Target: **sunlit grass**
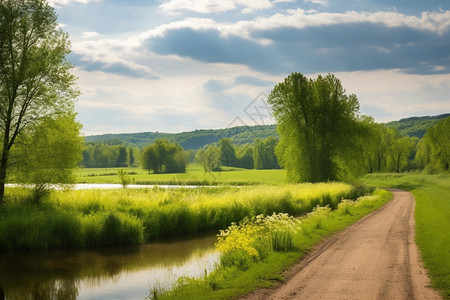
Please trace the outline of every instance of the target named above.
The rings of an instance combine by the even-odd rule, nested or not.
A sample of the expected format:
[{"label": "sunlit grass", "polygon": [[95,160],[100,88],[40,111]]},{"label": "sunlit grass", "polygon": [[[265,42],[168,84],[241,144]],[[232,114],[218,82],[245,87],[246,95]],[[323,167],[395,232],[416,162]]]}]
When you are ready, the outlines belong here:
[{"label": "sunlit grass", "polygon": [[[53,191],[37,205],[32,201],[32,192],[18,188],[8,188],[6,196],[6,204],[0,212],[0,248],[9,250],[22,249],[73,247],[79,248],[137,244],[158,238],[215,231],[226,228],[233,222],[238,222],[247,216],[268,215],[275,213],[288,213],[295,216],[309,212],[317,205],[329,205],[336,208],[341,199],[353,196],[356,190],[353,186],[342,183],[328,183],[324,184],[306,184],[275,186],[213,187],[167,189],[159,188],[148,189],[86,190]],[[64,235],[65,231],[69,231],[72,235]]]},{"label": "sunlit grass", "polygon": [[450,209],[450,174],[439,175],[401,174],[373,174],[365,177],[364,181],[368,184],[405,189],[413,193],[416,200],[415,216],[416,226],[416,242],[418,245],[425,265],[429,272],[433,286],[441,290],[445,299],[450,299]]},{"label": "sunlit grass", "polygon": [[273,215],[266,217],[261,216],[245,220],[238,225],[234,224],[219,234],[217,246],[221,253],[221,263],[218,269],[203,279],[182,278],[171,291],[159,291],[154,295],[159,299],[232,299],[247,293],[260,287],[271,287],[277,282],[285,280],[281,272],[297,261],[310,249],[325,236],[329,235],[345,227],[382,206],[391,199],[391,193],[384,190],[376,190],[374,196],[361,197],[356,201],[346,201],[338,205],[337,210],[332,210],[328,207],[317,207],[300,221],[294,219],[284,214]]},{"label": "sunlit grass", "polygon": [[[273,184],[277,185],[284,184],[286,180],[286,175],[285,171],[280,169],[276,170],[252,170],[228,167],[222,167],[223,171],[217,172],[204,172],[203,169],[196,164],[189,164],[185,173],[157,174],[149,174],[148,171],[138,168],[123,168],[130,175],[131,184],[159,184],[182,185],[214,185],[219,184],[238,185]],[[120,179],[117,175],[118,168],[79,168],[76,173],[77,183],[120,183]]]}]

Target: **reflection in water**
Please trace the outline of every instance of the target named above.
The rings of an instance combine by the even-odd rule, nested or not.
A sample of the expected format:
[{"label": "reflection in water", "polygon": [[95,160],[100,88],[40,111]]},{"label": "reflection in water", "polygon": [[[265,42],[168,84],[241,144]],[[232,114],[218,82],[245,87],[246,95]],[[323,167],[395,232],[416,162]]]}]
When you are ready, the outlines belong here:
[{"label": "reflection in water", "polygon": [[210,236],[182,241],[170,241],[153,243],[136,247],[118,248],[102,250],[64,251],[51,251],[43,253],[6,253],[0,254],[0,300],[4,291],[4,299],[144,299],[153,287],[169,288],[181,276],[200,277],[214,269],[219,259],[219,255],[214,247],[215,236]]}]

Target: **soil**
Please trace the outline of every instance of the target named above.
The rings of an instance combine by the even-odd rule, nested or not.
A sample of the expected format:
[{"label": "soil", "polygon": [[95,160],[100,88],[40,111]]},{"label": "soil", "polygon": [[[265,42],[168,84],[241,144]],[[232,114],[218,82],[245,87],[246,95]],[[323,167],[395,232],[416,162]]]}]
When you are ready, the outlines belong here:
[{"label": "soil", "polygon": [[437,291],[430,286],[430,281],[421,261],[418,249],[414,240],[415,234],[414,217],[415,199],[411,193],[396,189],[392,189],[394,196],[390,202],[380,209],[358,221],[341,232],[327,239],[304,257],[299,263],[285,273],[287,280],[274,289],[261,289],[242,298],[247,300],[252,299],[442,299]]}]

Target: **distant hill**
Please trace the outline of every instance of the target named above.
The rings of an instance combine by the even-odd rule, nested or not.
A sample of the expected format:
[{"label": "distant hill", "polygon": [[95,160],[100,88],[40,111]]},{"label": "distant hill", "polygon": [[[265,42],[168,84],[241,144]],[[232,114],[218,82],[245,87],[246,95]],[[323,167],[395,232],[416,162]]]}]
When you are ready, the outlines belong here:
[{"label": "distant hill", "polygon": [[[85,137],[85,142],[99,142],[111,144],[126,144],[141,147],[151,144],[157,139],[165,139],[179,144],[185,149],[198,149],[208,144],[216,142],[224,137],[233,139],[234,143],[238,145],[247,144],[253,144],[256,139],[260,138],[262,139],[271,136],[278,137],[276,130],[276,125],[263,125],[261,126],[245,126],[213,130],[198,130],[173,134],[169,133],[150,132],[119,134],[109,134],[90,136]],[[387,123],[385,125],[397,128],[402,134],[422,138],[429,127],[434,125],[439,121],[450,116],[450,113],[435,116],[417,117],[407,118]]]},{"label": "distant hill", "polygon": [[386,123],[386,125],[394,127],[398,129],[404,135],[409,135],[407,136],[422,138],[425,134],[428,128],[435,125],[439,121],[448,117],[450,117],[450,113],[446,113],[448,114],[444,114],[436,116],[412,117]]},{"label": "distant hill", "polygon": [[192,149],[198,149],[208,144],[216,142],[223,138],[231,138],[235,144],[239,145],[244,144],[253,144],[254,141],[259,138],[263,139],[272,136],[278,137],[276,130],[276,125],[264,125],[260,126],[245,126],[213,130],[198,130],[187,132],[173,134],[169,133],[150,132],[119,134],[109,134],[90,136],[85,137],[85,142],[99,142],[113,144],[121,143],[141,147],[151,144],[155,139],[165,139],[180,144],[185,150]]}]

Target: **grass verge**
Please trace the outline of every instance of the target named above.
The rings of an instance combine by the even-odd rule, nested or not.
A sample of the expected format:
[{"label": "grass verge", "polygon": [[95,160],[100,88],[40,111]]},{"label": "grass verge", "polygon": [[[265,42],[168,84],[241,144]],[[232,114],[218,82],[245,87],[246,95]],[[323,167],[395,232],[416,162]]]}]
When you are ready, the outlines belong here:
[{"label": "grass verge", "polygon": [[342,229],[382,206],[391,199],[392,194],[384,190],[376,190],[373,196],[362,197],[355,201],[342,201],[334,211],[327,207],[318,207],[305,218],[299,221],[282,214],[248,219],[238,225],[233,224],[219,235],[217,246],[221,251],[221,263],[217,270],[201,279],[181,278],[171,291],[152,291],[149,297],[151,299],[232,299],[262,287],[271,287],[277,282],[283,281],[283,271],[300,259],[308,251],[325,237],[330,235]]},{"label": "grass verge", "polygon": [[450,205],[450,175],[388,174],[373,174],[365,177],[363,182],[376,186],[381,186],[399,188],[412,192],[416,200],[415,216],[416,228],[416,240],[425,266],[428,270],[431,280],[433,286],[442,291],[443,299],[450,299]]}]

